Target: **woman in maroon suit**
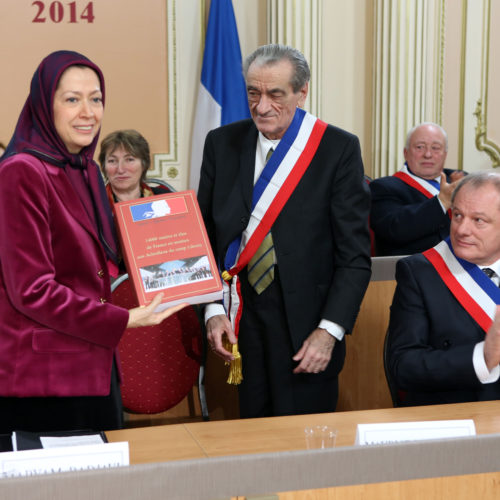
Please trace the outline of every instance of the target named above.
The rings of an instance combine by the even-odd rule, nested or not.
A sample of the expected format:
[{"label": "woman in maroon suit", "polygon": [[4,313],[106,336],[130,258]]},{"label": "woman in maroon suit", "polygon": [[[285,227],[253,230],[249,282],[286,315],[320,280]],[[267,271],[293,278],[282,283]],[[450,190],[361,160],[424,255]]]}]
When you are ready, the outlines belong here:
[{"label": "woman in maroon suit", "polygon": [[32,79],[30,93],[22,111],[13,136],[0,162],[0,433],[18,429],[40,431],[84,428],[98,430],[118,428],[123,424],[119,386],[119,366],[115,349],[126,328],[156,324],[180,308],[176,307],[157,314],[152,312],[162,297],[156,297],[149,307],[126,310],[111,304],[110,277],[116,269],[116,241],[109,205],[97,164],[92,159],[98,139],[104,104],[104,81],[100,69],[85,57],[75,52],[59,51],[49,55],[41,62]]}]

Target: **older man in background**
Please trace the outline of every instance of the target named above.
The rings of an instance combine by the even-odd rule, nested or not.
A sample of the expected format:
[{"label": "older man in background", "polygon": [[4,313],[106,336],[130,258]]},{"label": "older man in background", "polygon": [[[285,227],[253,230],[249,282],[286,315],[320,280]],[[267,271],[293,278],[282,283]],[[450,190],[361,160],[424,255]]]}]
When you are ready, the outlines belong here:
[{"label": "older man in background", "polygon": [[451,194],[458,180],[463,176],[463,172],[446,169],[444,167],[448,149],[447,135],[443,128],[434,123],[421,123],[408,132],[404,153],[405,163],[402,169],[392,176],[377,179],[370,183],[372,202],[370,223],[375,235],[376,255],[406,255],[421,252],[435,245],[449,234],[450,223],[449,210],[451,203]]}]

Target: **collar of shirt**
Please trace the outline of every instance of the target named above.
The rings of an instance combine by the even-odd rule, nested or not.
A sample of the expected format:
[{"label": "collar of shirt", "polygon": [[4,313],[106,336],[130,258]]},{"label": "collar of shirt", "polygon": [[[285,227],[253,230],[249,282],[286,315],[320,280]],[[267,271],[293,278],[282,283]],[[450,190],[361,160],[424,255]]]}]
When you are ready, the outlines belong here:
[{"label": "collar of shirt", "polygon": [[256,152],[254,174],[254,185],[261,174],[266,162],[266,157],[268,152],[270,148],[276,149],[276,148],[280,141],[279,139],[275,140],[271,140],[266,138],[261,132],[259,132],[257,144],[256,148]]}]

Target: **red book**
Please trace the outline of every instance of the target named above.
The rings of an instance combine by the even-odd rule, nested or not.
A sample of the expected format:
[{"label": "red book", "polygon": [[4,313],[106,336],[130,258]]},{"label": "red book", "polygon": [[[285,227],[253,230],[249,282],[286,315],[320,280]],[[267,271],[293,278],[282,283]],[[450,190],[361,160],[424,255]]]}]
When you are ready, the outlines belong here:
[{"label": "red book", "polygon": [[157,311],[184,302],[193,304],[210,302],[222,299],[222,285],[194,190],[162,194],[129,201],[119,202],[114,205],[115,217],[122,250],[128,272],[140,305],[148,305],[160,290],[164,295],[162,303]]}]

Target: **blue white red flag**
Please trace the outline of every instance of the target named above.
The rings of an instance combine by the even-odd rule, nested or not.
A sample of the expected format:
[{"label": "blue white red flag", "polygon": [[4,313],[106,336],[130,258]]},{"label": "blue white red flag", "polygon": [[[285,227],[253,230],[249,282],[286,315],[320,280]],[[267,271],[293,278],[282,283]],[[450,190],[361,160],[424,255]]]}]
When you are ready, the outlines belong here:
[{"label": "blue white red flag", "polygon": [[202,68],[192,140],[190,178],[189,187],[194,190],[198,188],[203,149],[206,136],[209,131],[222,125],[250,117],[246,92],[246,88],[242,72],[242,62],[236,22],[231,0],[212,0],[210,6]]}]

